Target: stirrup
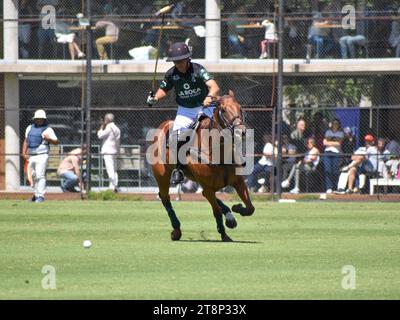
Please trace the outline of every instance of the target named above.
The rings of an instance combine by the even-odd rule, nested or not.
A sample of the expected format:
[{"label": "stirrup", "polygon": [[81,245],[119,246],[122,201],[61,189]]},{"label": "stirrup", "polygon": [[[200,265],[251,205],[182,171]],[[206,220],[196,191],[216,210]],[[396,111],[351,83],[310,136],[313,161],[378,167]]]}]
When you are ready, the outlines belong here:
[{"label": "stirrup", "polygon": [[177,168],[173,170],[172,175],[172,184],[176,185],[182,183],[184,179],[184,174],[182,170],[178,168]]}]

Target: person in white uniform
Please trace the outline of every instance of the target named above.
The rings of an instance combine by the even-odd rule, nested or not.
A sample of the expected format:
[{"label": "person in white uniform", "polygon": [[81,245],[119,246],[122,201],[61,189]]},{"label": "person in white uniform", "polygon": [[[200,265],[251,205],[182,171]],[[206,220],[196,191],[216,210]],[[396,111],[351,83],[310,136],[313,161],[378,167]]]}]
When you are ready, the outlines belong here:
[{"label": "person in white uniform", "polygon": [[[156,93],[151,92],[148,97],[147,102],[150,106],[155,104],[158,100],[165,98],[170,90],[175,89],[176,101],[178,105],[178,111],[174,122],[172,138],[177,140],[177,150],[172,150],[178,155],[180,149],[186,142],[183,138],[185,133],[200,114],[212,118],[215,105],[219,91],[219,87],[213,77],[202,65],[191,62],[191,58],[192,54],[187,45],[181,42],[178,42],[171,45],[167,52],[168,56],[167,61],[173,62],[175,66],[168,70]],[[176,168],[172,173],[172,183],[175,185],[183,182],[184,178],[183,170],[186,165],[177,156],[177,163]],[[170,143],[170,147],[174,146],[174,143]]]},{"label": "person in white uniform", "polygon": [[97,133],[98,138],[102,141],[101,154],[103,155],[104,161],[106,168],[107,174],[109,178],[109,189],[114,192],[118,192],[118,188],[117,157],[120,151],[120,137],[121,133],[119,128],[115,125],[114,120],[114,114],[109,113],[104,116],[104,120],[100,128]]},{"label": "person in white uniform", "polygon": [[28,126],[25,132],[25,137],[22,149],[22,157],[27,160],[32,174],[32,179],[34,191],[35,193],[31,200],[33,202],[43,202],[46,191],[46,171],[48,164],[49,153],[50,149],[49,145],[52,144],[56,145],[60,143],[57,138],[53,129],[48,126],[45,110],[40,109],[35,112],[33,119],[34,123]]}]

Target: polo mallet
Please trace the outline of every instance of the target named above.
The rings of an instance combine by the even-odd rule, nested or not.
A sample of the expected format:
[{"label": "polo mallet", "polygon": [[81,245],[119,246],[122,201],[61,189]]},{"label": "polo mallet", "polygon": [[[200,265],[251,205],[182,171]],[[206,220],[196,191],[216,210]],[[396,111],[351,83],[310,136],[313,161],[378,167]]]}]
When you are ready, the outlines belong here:
[{"label": "polo mallet", "polygon": [[[155,67],[153,75],[152,84],[152,89],[149,93],[150,96],[154,97],[156,88],[156,75],[159,57],[160,57],[160,49],[163,30],[165,18],[165,13],[166,13],[173,9],[175,5],[174,4],[167,6],[166,6],[162,8],[154,14],[157,17],[161,15],[162,19],[161,23],[159,36],[158,40],[157,51]],[[149,107],[151,107],[151,104],[148,104]]]}]

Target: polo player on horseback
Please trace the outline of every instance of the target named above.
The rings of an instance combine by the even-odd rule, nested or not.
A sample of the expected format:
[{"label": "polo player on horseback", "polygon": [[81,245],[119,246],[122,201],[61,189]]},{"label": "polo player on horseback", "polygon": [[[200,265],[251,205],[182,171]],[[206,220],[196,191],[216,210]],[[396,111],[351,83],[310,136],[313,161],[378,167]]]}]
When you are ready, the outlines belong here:
[{"label": "polo player on horseback", "polygon": [[[159,100],[167,96],[168,92],[175,87],[176,100],[178,108],[173,127],[172,139],[176,139],[177,143],[170,143],[170,147],[177,145],[176,155],[178,155],[180,148],[186,143],[186,139],[182,141],[183,133],[187,131],[200,114],[212,118],[215,106],[215,102],[219,92],[219,87],[214,79],[202,65],[191,62],[191,58],[192,54],[187,45],[181,42],[176,42],[168,50],[168,56],[167,61],[174,63],[174,67],[170,68],[167,72],[157,91],[154,95],[150,94],[147,100],[148,105],[153,105]],[[182,182],[184,179],[183,169],[185,164],[181,162],[178,156],[176,167],[172,173],[172,183],[176,185]]]}]

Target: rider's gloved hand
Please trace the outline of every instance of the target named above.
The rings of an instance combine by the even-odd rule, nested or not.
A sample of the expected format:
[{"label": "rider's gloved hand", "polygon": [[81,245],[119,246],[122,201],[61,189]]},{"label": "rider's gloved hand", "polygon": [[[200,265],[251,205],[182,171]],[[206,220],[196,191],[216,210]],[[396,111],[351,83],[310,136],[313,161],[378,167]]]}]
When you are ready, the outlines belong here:
[{"label": "rider's gloved hand", "polygon": [[155,97],[153,93],[152,93],[148,95],[147,102],[150,107],[151,106],[155,104],[158,100]]},{"label": "rider's gloved hand", "polygon": [[213,103],[214,99],[212,96],[208,95],[204,100],[203,102],[203,106],[206,107],[210,106]]}]

